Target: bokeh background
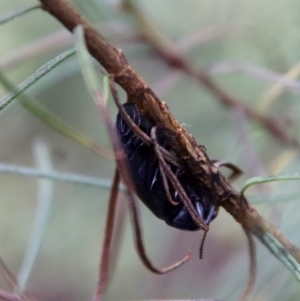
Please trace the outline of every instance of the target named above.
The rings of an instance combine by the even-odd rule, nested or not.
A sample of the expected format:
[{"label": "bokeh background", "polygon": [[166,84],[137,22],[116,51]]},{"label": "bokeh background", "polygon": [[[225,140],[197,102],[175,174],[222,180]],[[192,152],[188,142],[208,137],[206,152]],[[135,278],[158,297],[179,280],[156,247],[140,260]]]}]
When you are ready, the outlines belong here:
[{"label": "bokeh background", "polygon": [[[182,49],[186,58],[196,67],[208,72],[218,84],[255,110],[273,118],[285,127],[286,131],[299,140],[300,106],[299,98],[300,84],[297,80],[300,44],[300,2],[296,0],[275,1],[219,0],[182,1],[178,0],[144,0],[136,2],[153,23]],[[98,26],[107,39],[122,49],[130,63],[169,106],[173,113],[195,137],[199,144],[204,144],[210,157],[233,162],[245,172],[233,185],[239,190],[244,181],[254,176],[298,172],[300,168],[299,152],[294,148],[273,137],[258,123],[237,110],[228,109],[211,93],[189,77],[169,68],[146,43],[138,39],[139,29],[131,14],[121,9],[119,1],[100,0],[72,1],[86,17]],[[133,243],[131,227],[128,217],[123,227],[123,238],[119,241],[120,249],[105,300],[178,299],[212,298],[226,300],[238,300],[246,283],[249,263],[246,238],[240,226],[223,209],[212,224],[206,241],[203,261],[198,260],[198,246],[203,233],[195,232],[191,233],[172,229],[155,217],[141,204],[141,216],[146,247],[150,257],[157,266],[165,266],[181,258],[190,249],[193,254],[192,259],[179,269],[167,275],[157,276],[146,270],[137,256]],[[90,300],[96,285],[109,190],[66,183],[57,181],[53,187],[53,205],[41,249],[26,287],[40,300]],[[113,160],[97,156],[82,146],[54,131],[27,111],[15,100],[0,113],[0,163],[36,167],[35,141],[41,141],[50,153],[52,169],[59,172],[69,172],[110,180],[116,165]],[[24,80],[40,66],[62,51],[72,46],[72,37],[56,20],[40,9],[0,26],[0,68],[15,85]],[[112,149],[102,121],[84,84],[76,56],[72,57],[34,85],[26,94],[106,148]],[[38,181],[34,178],[0,173],[0,256],[17,276],[28,243],[37,203]],[[248,191],[249,200],[254,202],[259,212],[296,244],[300,246],[299,228],[300,190],[298,181],[290,181],[258,186]],[[299,299],[300,287],[293,275],[256,240],[258,260],[256,285],[251,300],[293,301]],[[294,73],[283,92],[271,101],[270,92],[279,76],[293,69]],[[37,1],[1,0],[0,5],[0,16],[27,5],[34,5]],[[0,274],[0,288],[10,290],[9,285]],[[117,112],[112,101],[108,104],[113,120]],[[0,95],[4,96],[7,92],[0,86]],[[126,203],[121,210],[127,210]]]}]

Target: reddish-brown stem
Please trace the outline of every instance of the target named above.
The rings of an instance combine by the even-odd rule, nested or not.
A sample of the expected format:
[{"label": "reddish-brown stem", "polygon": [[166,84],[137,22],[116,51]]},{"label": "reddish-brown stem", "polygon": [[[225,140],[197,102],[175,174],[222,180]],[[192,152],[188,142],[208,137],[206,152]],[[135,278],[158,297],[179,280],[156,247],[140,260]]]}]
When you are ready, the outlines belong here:
[{"label": "reddish-brown stem", "polygon": [[253,240],[253,236],[244,228],[243,228],[245,232],[247,239],[249,248],[249,259],[250,257],[249,266],[249,274],[248,278],[247,285],[241,298],[241,301],[245,301],[249,300],[249,298],[254,286],[256,275],[256,252],[255,245]]},{"label": "reddish-brown stem", "polygon": [[115,217],[117,201],[118,193],[118,187],[120,180],[120,175],[118,169],[116,168],[110,193],[109,204],[106,221],[104,239],[101,258],[99,276],[99,280],[96,292],[93,298],[93,301],[101,301],[105,290],[108,279],[110,259],[112,244],[113,233],[114,229]]},{"label": "reddish-brown stem", "polygon": [[[97,61],[101,63],[108,73],[115,75],[117,79],[116,81],[130,94],[137,90],[141,90],[147,87],[145,83],[129,65],[121,50],[113,46],[104,39],[95,28],[91,25],[89,21],[82,17],[72,3],[66,0],[41,0],[42,7],[54,16],[70,31],[72,32],[75,27],[81,24],[84,29],[86,42],[90,53],[92,54]],[[136,82],[134,86],[132,86],[132,82]]]},{"label": "reddish-brown stem", "polygon": [[[169,186],[167,178],[162,165],[159,161],[159,170],[163,183],[167,198],[170,203],[175,206],[179,204],[179,202],[175,202],[172,197],[169,188]],[[159,152],[159,148],[157,148],[158,150]]]}]

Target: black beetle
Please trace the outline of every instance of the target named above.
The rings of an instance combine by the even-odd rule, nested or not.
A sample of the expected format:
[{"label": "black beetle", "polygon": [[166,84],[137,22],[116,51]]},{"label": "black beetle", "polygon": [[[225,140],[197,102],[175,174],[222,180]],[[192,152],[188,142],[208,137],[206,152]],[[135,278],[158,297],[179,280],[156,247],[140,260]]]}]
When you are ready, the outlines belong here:
[{"label": "black beetle", "polygon": [[[159,218],[164,220],[169,225],[179,229],[192,231],[200,229],[192,219],[188,211],[182,202],[177,192],[172,185],[169,185],[170,193],[173,199],[178,205],[172,205],[167,198],[166,193],[160,173],[158,160],[152,146],[147,145],[128,125],[119,112],[117,116],[116,126],[117,132],[125,151],[127,157],[131,175],[135,186],[136,193],[146,206]],[[218,212],[217,207],[211,194],[209,189],[203,186],[197,181],[188,176],[186,172],[168,162],[168,164],[172,171],[177,174],[177,178],[196,210],[202,220],[208,225],[216,216]],[[147,117],[141,114],[133,103],[127,103],[123,105],[126,112],[140,129],[149,136],[150,132],[154,125]],[[167,150],[170,150],[164,137],[164,132],[158,129],[157,134],[157,141],[159,145]]]}]

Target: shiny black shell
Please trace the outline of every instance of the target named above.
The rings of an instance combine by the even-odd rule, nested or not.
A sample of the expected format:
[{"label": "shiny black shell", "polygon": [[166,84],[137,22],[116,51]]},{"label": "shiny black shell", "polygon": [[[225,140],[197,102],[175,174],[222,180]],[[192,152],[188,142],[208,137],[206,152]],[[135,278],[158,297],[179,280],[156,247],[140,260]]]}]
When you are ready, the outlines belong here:
[{"label": "shiny black shell", "polygon": [[[159,170],[157,157],[152,146],[146,145],[131,129],[123,119],[119,113],[117,116],[116,127],[117,131],[127,157],[131,175],[135,185],[135,191],[144,204],[159,218],[164,220],[169,225],[178,229],[191,231],[199,229],[191,217],[183,203],[170,182],[169,189],[172,197],[175,202],[180,202],[177,206],[171,204],[167,198],[162,179]],[[214,200],[211,195],[210,191],[200,183],[189,176],[183,171],[169,163],[168,164],[178,179],[202,220],[208,225],[217,216],[217,211]],[[154,126],[148,118],[140,113],[134,103],[126,103],[123,106],[130,117],[139,127],[139,128],[149,136],[152,127]],[[163,131],[157,130],[157,138],[159,145],[169,150]]]}]

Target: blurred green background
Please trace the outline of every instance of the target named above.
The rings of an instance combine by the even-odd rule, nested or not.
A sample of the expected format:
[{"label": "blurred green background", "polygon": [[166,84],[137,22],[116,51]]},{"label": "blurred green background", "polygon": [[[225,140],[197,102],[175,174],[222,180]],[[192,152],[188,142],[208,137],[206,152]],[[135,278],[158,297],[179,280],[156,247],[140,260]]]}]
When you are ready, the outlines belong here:
[{"label": "blurred green background", "polygon": [[[184,53],[193,66],[207,70],[224,89],[239,97],[252,108],[275,119],[299,140],[300,106],[299,98],[300,84],[296,82],[269,105],[264,99],[265,94],[274,84],[274,77],[287,72],[298,63],[300,54],[300,2],[296,0],[275,1],[217,0],[205,1],[145,0],[136,2],[156,25],[180,47],[189,47]],[[131,15],[121,9],[119,1],[100,0],[72,1],[88,19],[97,24],[107,39],[122,49],[131,64],[167,104],[180,123],[184,123],[199,143],[205,145],[210,157],[233,162],[244,171],[243,177],[233,184],[238,190],[249,177],[279,173],[298,172],[300,168],[299,154],[293,148],[275,139],[258,123],[235,110],[228,110],[213,95],[194,80],[167,67],[148,45],[136,38],[139,31]],[[163,276],[154,275],[141,264],[134,248],[129,220],[125,223],[121,249],[105,300],[178,299],[212,298],[226,300],[238,300],[246,283],[249,263],[246,238],[241,228],[223,209],[212,224],[206,241],[203,261],[198,260],[198,246],[203,233],[174,230],[155,217],[141,204],[141,215],[147,251],[156,266],[165,266],[181,258],[190,249],[193,254],[192,259],[178,270]],[[41,251],[38,256],[27,287],[39,300],[87,300],[91,298],[96,285],[109,190],[59,182],[55,182],[51,214]],[[67,138],[54,131],[32,115],[15,100],[0,113],[0,163],[35,167],[33,146],[35,139],[43,139],[51,155],[52,167],[55,171],[78,173],[104,179],[111,179],[115,165],[113,160],[99,157]],[[55,55],[72,46],[72,37],[58,22],[42,10],[36,10],[0,27],[0,66],[8,78],[17,85]],[[76,57],[72,57],[38,82],[25,93],[107,149],[111,149],[107,133],[84,83]],[[17,275],[28,242],[37,202],[37,179],[0,173],[0,255],[12,271]],[[255,205],[259,212],[296,244],[300,247],[299,228],[300,190],[298,181],[258,186],[248,192],[250,200],[262,200],[266,202]],[[258,258],[257,279],[251,300],[299,300],[300,286],[291,273],[256,240]],[[36,1],[1,0],[0,5],[0,16]],[[10,289],[4,277],[0,275],[0,289]],[[114,120],[116,113],[114,104],[110,101],[109,108]],[[0,85],[0,97],[7,93]]]}]

